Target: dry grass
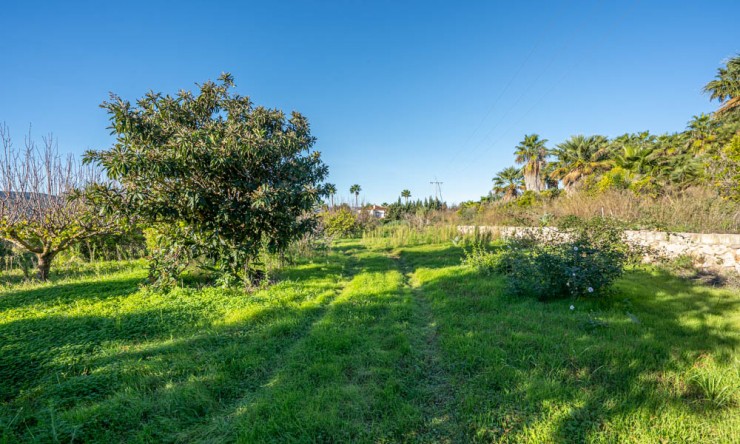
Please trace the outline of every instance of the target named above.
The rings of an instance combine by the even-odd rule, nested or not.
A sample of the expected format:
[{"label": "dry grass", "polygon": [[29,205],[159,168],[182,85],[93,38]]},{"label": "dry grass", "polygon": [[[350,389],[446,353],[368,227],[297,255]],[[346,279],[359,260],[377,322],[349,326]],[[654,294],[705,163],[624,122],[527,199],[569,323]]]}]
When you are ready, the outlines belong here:
[{"label": "dry grass", "polygon": [[723,199],[711,190],[696,188],[678,194],[662,196],[657,198],[636,195],[628,191],[616,191],[597,194],[578,193],[536,203],[528,207],[520,207],[515,203],[503,205],[497,204],[487,207],[476,216],[474,222],[481,224],[496,225],[534,225],[571,215],[587,219],[598,216],[607,216],[619,219],[636,229],[656,229],[669,231],[686,232],[740,233],[740,205]]}]

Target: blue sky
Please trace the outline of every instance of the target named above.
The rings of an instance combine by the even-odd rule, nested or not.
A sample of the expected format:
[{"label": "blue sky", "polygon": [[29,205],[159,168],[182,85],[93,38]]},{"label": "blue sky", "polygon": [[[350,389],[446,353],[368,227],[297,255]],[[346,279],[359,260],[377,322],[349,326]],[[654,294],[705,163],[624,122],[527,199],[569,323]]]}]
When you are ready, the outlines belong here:
[{"label": "blue sky", "polygon": [[349,185],[359,183],[367,202],[394,201],[404,187],[419,197],[433,194],[432,179],[442,180],[443,198],[456,202],[486,195],[494,173],[513,163],[512,150],[524,134],[535,132],[555,144],[575,133],[615,135],[648,129],[658,133],[682,130],[692,115],[716,108],[700,90],[726,59],[740,52],[740,1],[585,1],[499,2],[487,1],[187,2],[45,2],[5,0],[0,15],[0,122],[6,122],[19,144],[31,123],[36,137],[53,131],[62,151],[80,154],[87,148],[103,149],[110,145],[107,116],[98,106],[112,91],[132,101],[151,89],[171,93],[230,71],[235,76],[238,92],[263,105],[302,112],[310,119],[317,144],[343,199],[349,200]]}]

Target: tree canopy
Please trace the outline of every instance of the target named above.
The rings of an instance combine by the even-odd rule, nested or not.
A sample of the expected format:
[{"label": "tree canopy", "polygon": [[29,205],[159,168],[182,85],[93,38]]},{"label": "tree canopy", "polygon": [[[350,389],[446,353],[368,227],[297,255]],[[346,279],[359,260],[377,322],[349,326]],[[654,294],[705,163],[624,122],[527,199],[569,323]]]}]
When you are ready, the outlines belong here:
[{"label": "tree canopy", "polygon": [[231,92],[235,82],[230,74],[223,74],[217,82],[208,81],[201,85],[197,94],[182,90],[174,96],[150,92],[134,104],[115,95],[101,105],[108,112],[115,141],[111,149],[86,152],[85,161],[101,165],[117,186],[98,187],[95,192],[103,198],[106,210],[123,214],[134,213],[150,225],[157,228],[160,248],[153,256],[151,278],[159,282],[171,281],[191,259],[198,258],[225,276],[249,281],[254,275],[251,263],[263,248],[271,252],[281,252],[293,241],[312,229],[316,222],[312,211],[328,193],[327,184],[322,184],[328,173],[318,151],[311,150],[315,143],[306,117],[295,111],[288,118],[282,111],[254,105],[249,98]]}]

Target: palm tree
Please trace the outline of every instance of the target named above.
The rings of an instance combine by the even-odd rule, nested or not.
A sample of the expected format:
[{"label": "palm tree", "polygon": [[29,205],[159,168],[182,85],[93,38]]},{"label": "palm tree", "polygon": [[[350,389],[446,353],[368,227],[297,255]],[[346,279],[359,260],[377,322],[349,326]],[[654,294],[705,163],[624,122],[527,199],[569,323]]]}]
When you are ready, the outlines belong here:
[{"label": "palm tree", "polygon": [[705,151],[706,147],[716,140],[716,136],[715,132],[718,125],[717,121],[713,120],[710,115],[702,113],[698,115],[693,116],[692,120],[688,123],[687,128],[690,138],[689,143],[689,147],[693,150],[700,152]]},{"label": "palm tree", "polygon": [[552,178],[562,181],[564,187],[569,193],[575,190],[584,177],[608,168],[608,162],[606,158],[606,149],[608,141],[606,137],[597,135],[591,136],[576,135],[555,147],[551,152],[557,159],[555,168],[551,174]]},{"label": "palm tree", "polygon": [[740,108],[740,54],[728,61],[725,68],[719,68],[715,80],[710,81],[704,88],[704,92],[710,93],[710,100],[717,100],[722,104],[715,114],[723,114],[731,110]]},{"label": "palm tree", "polygon": [[330,183],[326,185],[326,191],[330,198],[331,203],[331,207],[334,208],[334,195],[336,194],[337,190],[335,185]]},{"label": "palm tree", "polygon": [[532,134],[530,135],[525,135],[524,140],[515,148],[516,163],[525,165],[522,170],[526,189],[538,192],[545,188],[544,177],[542,170],[546,162],[548,151],[545,145],[547,141],[546,139],[540,139],[538,134]]},{"label": "palm tree", "polygon": [[404,189],[401,193],[401,198],[402,196],[405,200],[405,204],[408,205],[408,201],[411,196],[411,192],[407,189]]},{"label": "palm tree", "polygon": [[636,174],[641,175],[651,174],[655,168],[657,159],[661,153],[657,148],[660,143],[659,139],[648,131],[631,134],[625,134],[614,139],[611,144],[611,149],[616,151],[612,157],[615,165]]},{"label": "palm tree", "polygon": [[625,145],[623,148],[623,152],[615,157],[614,160],[615,165],[624,169],[642,176],[651,173],[654,167],[653,156],[654,149],[650,147],[633,145]]},{"label": "palm tree", "polygon": [[522,187],[523,174],[521,169],[514,167],[507,167],[501,171],[493,178],[494,190],[495,193],[503,195],[503,200],[508,201],[515,198],[519,195],[519,191]]},{"label": "palm tree", "polygon": [[357,209],[358,205],[358,200],[359,194],[362,190],[359,184],[354,184],[349,188],[350,193],[355,195],[355,206]]}]

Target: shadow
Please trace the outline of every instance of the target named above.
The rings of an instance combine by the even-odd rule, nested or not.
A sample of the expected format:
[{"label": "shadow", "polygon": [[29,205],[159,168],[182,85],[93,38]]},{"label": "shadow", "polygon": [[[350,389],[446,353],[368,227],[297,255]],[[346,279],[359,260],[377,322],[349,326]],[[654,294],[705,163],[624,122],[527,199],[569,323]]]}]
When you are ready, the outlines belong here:
[{"label": "shadow", "polygon": [[110,298],[126,296],[137,291],[143,279],[127,277],[118,279],[108,279],[99,282],[93,281],[42,284],[28,289],[8,290],[0,292],[0,312],[38,305],[47,309],[53,306],[70,304],[81,301],[89,302],[93,300],[103,301]]},{"label": "shadow", "polygon": [[312,325],[305,337],[291,348],[285,364],[255,396],[238,405],[223,434],[210,438],[220,441],[256,442],[395,442],[414,441],[423,430],[423,407],[433,397],[421,388],[423,378],[418,351],[413,346],[417,333],[412,295],[393,259],[377,254],[360,257],[357,265],[361,271],[329,306],[324,316]]},{"label": "shadow", "polygon": [[[113,274],[138,270],[144,266],[144,262],[139,260],[131,261],[112,261],[85,263],[66,264],[62,262],[54,263],[51,270],[48,283],[57,283],[60,281],[74,279],[82,279],[90,277]],[[43,284],[35,279],[35,270],[32,270],[30,279],[25,278],[19,269],[0,271],[0,284],[9,286],[27,283],[32,283]]]},{"label": "shadow", "polygon": [[460,265],[465,255],[465,248],[461,246],[447,245],[435,245],[431,246],[409,247],[398,248],[399,254],[407,265],[413,269],[420,268],[441,268]]},{"label": "shadow", "polygon": [[[507,295],[504,278],[496,276],[485,277],[463,267],[446,273],[427,271],[420,279],[420,291],[429,297],[441,332],[440,343],[445,357],[444,362],[456,388],[456,409],[467,422],[460,426],[467,430],[470,441],[552,441],[556,442],[623,441],[640,432],[649,441],[671,431],[650,429],[651,423],[641,417],[644,411],[658,412],[670,407],[688,424],[711,431],[712,408],[698,401],[685,377],[706,356],[730,367],[740,340],[738,334],[726,317],[740,310],[740,297],[727,293],[721,295],[662,272],[631,271],[615,285],[612,295],[603,300],[568,300],[545,303]],[[643,430],[630,429],[641,422]],[[669,441],[681,440],[681,436],[673,436]],[[408,256],[408,263],[414,263],[413,256]]]},{"label": "shadow", "polygon": [[[200,430],[209,426],[209,420],[230,411],[233,404],[261,389],[283,366],[289,349],[304,337],[313,323],[322,318],[326,306],[336,295],[342,284],[341,272],[347,264],[342,256],[322,265],[299,268],[291,276],[295,281],[279,283],[265,291],[250,293],[209,288],[204,290],[180,289],[165,295],[145,292],[134,294],[122,287],[105,291],[106,297],[121,296],[117,301],[78,299],[73,309],[65,307],[47,312],[22,312],[25,316],[0,324],[0,443],[34,440],[51,442],[128,441],[160,442],[178,439],[189,427]],[[23,308],[25,300],[39,295],[23,290],[13,296],[14,306]],[[64,285],[65,302],[73,302],[73,292],[90,288]],[[55,286],[44,289],[55,293]]]},{"label": "shadow", "polygon": [[[501,276],[483,276],[460,264],[463,248],[446,245],[397,249],[398,258],[349,243],[327,257],[280,270],[278,283],[254,293],[213,288],[176,290],[166,295],[136,291],[137,279],[103,282],[94,287],[55,286],[10,292],[0,300],[4,315],[18,308],[17,318],[0,321],[0,442],[110,442],[370,442],[623,441],[640,432],[647,442],[653,436],[638,427],[654,427],[659,434],[661,425],[645,418],[643,413],[673,409],[689,427],[712,427],[716,411],[706,406],[682,380],[686,372],[710,358],[720,365],[732,365],[739,336],[728,315],[740,311],[738,296],[716,292],[661,272],[631,271],[616,284],[612,295],[602,300],[540,302],[508,295]],[[678,428],[665,434],[680,442]],[[37,304],[53,293],[52,304]]]}]

